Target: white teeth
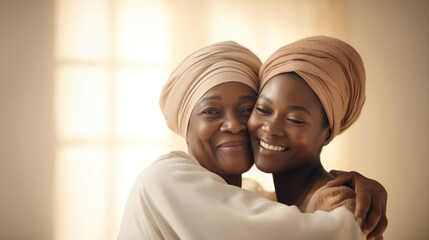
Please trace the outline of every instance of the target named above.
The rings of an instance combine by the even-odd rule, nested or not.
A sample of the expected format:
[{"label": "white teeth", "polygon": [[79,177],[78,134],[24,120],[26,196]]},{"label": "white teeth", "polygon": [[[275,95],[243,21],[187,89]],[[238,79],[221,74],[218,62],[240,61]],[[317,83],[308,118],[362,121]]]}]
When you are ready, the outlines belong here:
[{"label": "white teeth", "polygon": [[262,141],[260,141],[260,145],[265,148],[270,150],[277,151],[283,151],[287,148],[286,147],[276,146],[268,144]]}]

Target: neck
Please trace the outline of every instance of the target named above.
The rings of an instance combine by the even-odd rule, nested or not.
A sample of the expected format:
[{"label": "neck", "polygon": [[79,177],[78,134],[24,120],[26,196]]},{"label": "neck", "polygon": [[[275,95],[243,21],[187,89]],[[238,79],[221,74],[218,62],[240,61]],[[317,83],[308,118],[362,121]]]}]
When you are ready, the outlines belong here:
[{"label": "neck", "polygon": [[240,175],[233,175],[229,176],[221,176],[229,185],[233,185],[241,188],[242,184],[242,176]]},{"label": "neck", "polygon": [[273,174],[273,178],[274,182],[277,200],[282,203],[289,205],[296,205],[302,212],[307,205],[309,200],[313,194],[317,189],[321,187],[329,181],[332,177],[329,173],[325,171],[321,163],[319,158],[318,160],[302,169],[296,171],[275,173]]},{"label": "neck", "polygon": [[[242,178],[241,174],[239,175],[233,175],[223,176],[217,173],[214,174],[216,174],[223,178],[227,183],[227,184],[236,186],[241,188],[242,184]],[[192,156],[196,160],[198,161],[201,166],[205,168],[209,171],[210,171],[209,169],[205,167],[203,163],[198,160],[192,153],[188,144],[188,154]],[[211,172],[215,173],[212,171],[211,171]]]}]

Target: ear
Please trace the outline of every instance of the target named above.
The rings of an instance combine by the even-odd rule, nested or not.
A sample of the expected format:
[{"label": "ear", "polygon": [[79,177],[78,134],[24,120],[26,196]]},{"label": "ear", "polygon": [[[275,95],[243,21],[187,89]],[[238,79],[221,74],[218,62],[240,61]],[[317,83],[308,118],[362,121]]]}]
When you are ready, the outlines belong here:
[{"label": "ear", "polygon": [[326,127],[324,130],[324,140],[323,145],[325,146],[329,144],[331,140],[330,138],[331,134],[331,131],[329,127]]}]

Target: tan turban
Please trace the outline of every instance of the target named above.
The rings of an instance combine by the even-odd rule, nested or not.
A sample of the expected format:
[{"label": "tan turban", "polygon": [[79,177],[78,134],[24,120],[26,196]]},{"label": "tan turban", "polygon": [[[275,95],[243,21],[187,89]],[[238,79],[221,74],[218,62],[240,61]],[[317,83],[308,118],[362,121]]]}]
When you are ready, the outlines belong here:
[{"label": "tan turban", "polygon": [[355,49],[343,41],[331,37],[323,36],[313,36],[297,41],[282,47],[272,54],[262,66],[260,71],[261,89],[267,82],[271,78],[281,73],[294,72],[304,79],[318,97],[327,115],[331,132],[330,140],[349,127],[356,121],[360,114],[363,105],[365,101],[365,72],[363,63],[361,57]]},{"label": "tan turban", "polygon": [[227,41],[214,44],[194,52],[181,62],[177,68],[173,71],[162,90],[160,98],[160,106],[166,120],[167,124],[170,129],[186,138],[189,120],[193,109],[200,98],[209,90],[213,87],[222,83],[231,82],[240,82],[246,84],[257,92],[259,87],[258,73],[261,63],[258,57],[248,49],[232,41]]}]

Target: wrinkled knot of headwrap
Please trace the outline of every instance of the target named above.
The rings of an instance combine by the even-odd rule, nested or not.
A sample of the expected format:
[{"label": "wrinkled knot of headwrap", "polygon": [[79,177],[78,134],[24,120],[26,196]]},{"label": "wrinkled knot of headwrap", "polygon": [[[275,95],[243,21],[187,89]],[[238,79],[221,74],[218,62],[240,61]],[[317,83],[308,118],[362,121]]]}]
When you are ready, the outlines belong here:
[{"label": "wrinkled knot of headwrap", "polygon": [[193,109],[200,98],[209,90],[213,87],[222,83],[231,82],[240,82],[247,85],[257,92],[259,88],[258,73],[261,63],[258,57],[248,49],[232,41],[227,41],[214,44],[199,50],[193,53],[183,60],[175,70],[171,74],[168,80],[162,90],[160,98],[160,106],[167,124],[170,129],[186,138],[189,120]]},{"label": "wrinkled knot of headwrap", "polygon": [[318,97],[328,118],[331,132],[330,140],[352,125],[358,118],[365,100],[365,72],[363,63],[361,58],[357,51],[347,43],[335,38],[324,36],[315,36],[302,39],[282,47],[272,54],[261,67],[259,74],[261,80],[260,89],[273,77],[282,73],[294,72],[306,81]]}]

